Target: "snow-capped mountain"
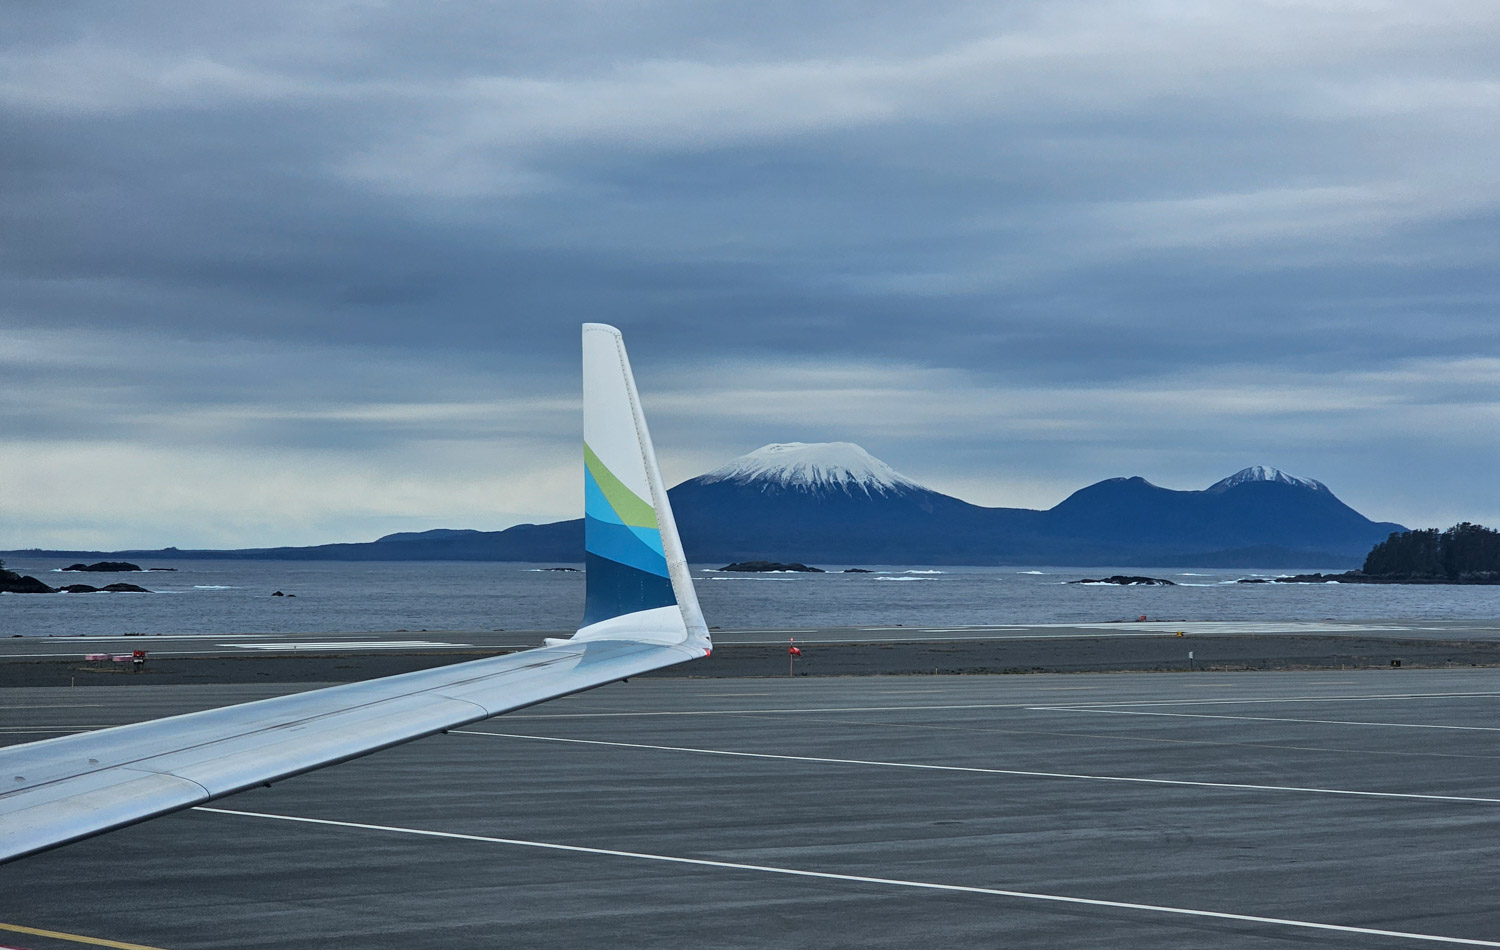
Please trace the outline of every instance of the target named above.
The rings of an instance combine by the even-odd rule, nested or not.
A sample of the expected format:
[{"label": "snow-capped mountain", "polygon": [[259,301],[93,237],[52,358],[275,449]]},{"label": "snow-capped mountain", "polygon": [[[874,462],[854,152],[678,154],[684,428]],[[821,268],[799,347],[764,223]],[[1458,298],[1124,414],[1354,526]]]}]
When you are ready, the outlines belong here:
[{"label": "snow-capped mountain", "polygon": [[736,553],[735,559],[784,560],[796,551],[812,559],[896,564],[910,558],[914,543],[928,550],[957,548],[980,542],[988,532],[981,508],[924,487],[853,443],[789,443],[770,444],[674,487],[669,492],[682,536],[699,539],[689,545],[690,555],[714,559],[723,554]]},{"label": "snow-capped mountain", "polygon": [[924,486],[902,475],[858,445],[848,442],[807,443],[789,442],[769,444],[714,469],[696,479],[703,484],[727,482],[742,486],[756,484],[764,488],[795,489],[814,491],[839,490],[883,495],[908,491],[926,491]]},{"label": "snow-capped mountain", "polygon": [[1273,467],[1257,465],[1245,468],[1236,473],[1217,482],[1206,491],[1218,493],[1243,484],[1261,482],[1284,484],[1319,491],[1328,491],[1327,487],[1317,480],[1291,475]]},{"label": "snow-capped mountain", "polygon": [[[1310,568],[1357,565],[1372,546],[1403,526],[1373,522],[1343,503],[1321,483],[1264,466],[1249,467],[1201,491],[1178,491],[1154,485],[1140,477],[1106,479],[1080,489],[1048,510],[981,507],[921,486],[853,443],[771,443],[672,488],[668,491],[688,557],[698,563],[761,559],[810,563],[825,566],[880,564],[952,564],[1203,565]],[[173,552],[170,556],[242,556],[292,559],[577,561],[583,546],[583,522],[578,520],[518,526],[497,532],[447,529],[391,535],[377,542],[237,552]]]}]

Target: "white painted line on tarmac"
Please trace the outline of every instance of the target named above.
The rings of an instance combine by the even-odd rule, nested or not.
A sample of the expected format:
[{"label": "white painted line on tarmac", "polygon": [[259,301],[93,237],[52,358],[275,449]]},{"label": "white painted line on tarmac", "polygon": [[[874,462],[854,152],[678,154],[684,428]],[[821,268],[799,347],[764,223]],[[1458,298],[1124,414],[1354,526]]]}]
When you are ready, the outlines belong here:
[{"label": "white painted line on tarmac", "polygon": [[[232,650],[200,650],[168,651],[152,649],[148,651],[148,658],[175,656],[198,658],[233,656],[241,656],[245,654]],[[56,652],[52,653],[18,654],[0,653],[0,661],[12,659],[29,658],[37,658],[84,662],[86,654]],[[280,649],[280,645],[268,645],[259,649],[271,650]],[[242,645],[219,644],[222,646],[232,646],[241,647]]]},{"label": "white painted line on tarmac", "polygon": [[1410,693],[1336,695],[1263,698],[1233,697],[1218,699],[1198,699],[1186,700],[1106,702],[1068,704],[1080,709],[1151,706],[1175,706],[1304,703],[1369,702],[1441,698],[1487,698],[1500,697],[1500,691],[1473,691],[1465,692]]},{"label": "white painted line on tarmac", "polygon": [[56,709],[89,708],[102,707],[106,705],[101,703],[78,703],[75,704],[20,705],[0,706],[0,710]]},{"label": "white painted line on tarmac", "polygon": [[1280,927],[1346,933],[1445,944],[1500,948],[1500,942],[1494,941],[1254,915],[995,888],[867,876],[601,848],[424,829],[198,806],[195,811],[225,815],[350,829],[529,848],[778,875],[954,893],[964,893],[1054,903],[1223,920]]},{"label": "white painted line on tarmac", "polygon": [[[929,632],[943,630],[976,630],[999,629],[1030,629],[1024,625],[974,625],[925,626],[917,625],[877,626],[860,626],[851,629],[866,631]],[[845,628],[824,628],[828,629],[847,629]]]},{"label": "white painted line on tarmac", "polygon": [[268,638],[286,635],[270,633],[225,633],[221,634],[201,633],[199,634],[128,634],[110,635],[100,634],[57,636],[52,635],[18,638],[22,639],[46,641],[117,641],[146,642],[172,640],[223,639],[230,638]]},{"label": "white painted line on tarmac", "polygon": [[1043,711],[1116,715],[1163,717],[1244,721],[1342,725],[1468,731],[1500,731],[1500,727],[1361,721],[1292,718],[1288,717],[1261,717],[1123,710],[1119,709],[1085,708],[1070,706],[1037,706],[1028,708]]},{"label": "white painted line on tarmac", "polygon": [[[802,641],[802,645],[857,645],[883,643],[914,643],[918,644],[981,641],[1072,640],[1078,639],[1149,638],[1163,639],[1171,635],[1156,633],[1092,633],[1070,634],[1037,634],[956,636],[944,631],[910,630],[911,633],[931,633],[939,635],[917,639],[909,637],[866,637],[851,639],[829,639],[813,638]],[[785,645],[785,640],[736,640],[727,634],[715,639],[718,646],[742,645]]]},{"label": "white painted line on tarmac", "polygon": [[1343,697],[1303,697],[1279,699],[1253,699],[1241,697],[1209,700],[1184,700],[1164,702],[1147,701],[1118,703],[1080,703],[1045,707],[1032,700],[1022,702],[914,705],[876,705],[833,707],[800,707],[666,711],[656,710],[586,713],[548,714],[509,714],[508,719],[660,717],[745,714],[750,715],[855,712],[940,711],[998,709],[1070,709],[1087,710],[1130,706],[1182,706],[1265,703],[1373,701],[1400,699],[1482,697],[1500,697],[1500,692],[1474,692],[1470,693],[1437,693],[1394,695],[1362,695]]},{"label": "white painted line on tarmac", "polygon": [[272,651],[291,650],[343,650],[355,648],[360,649],[399,649],[424,647],[470,647],[472,644],[417,640],[392,640],[388,641],[280,641],[264,643],[225,643],[218,646],[250,650]]},{"label": "white painted line on tarmac", "polygon": [[[74,661],[82,661],[85,655],[76,653],[53,652],[51,653],[32,653],[26,654],[0,653],[0,660],[28,658],[39,658]],[[151,650],[149,656],[179,655],[173,652]]]},{"label": "white painted line on tarmac", "polygon": [[476,730],[452,729],[451,734],[469,735],[688,753],[734,757],[815,763],[1044,778],[1259,791],[1266,791],[1485,804],[1500,804],[1500,798],[1489,798],[1305,787],[1213,782],[974,767],[759,753],[659,745],[498,733]]},{"label": "white painted line on tarmac", "polygon": [[933,705],[822,707],[778,708],[761,708],[726,710],[692,710],[662,711],[658,710],[614,712],[554,714],[508,714],[507,719],[609,718],[624,717],[654,717],[732,715],[847,712],[868,712],[1024,708],[1034,703],[1030,702]]}]

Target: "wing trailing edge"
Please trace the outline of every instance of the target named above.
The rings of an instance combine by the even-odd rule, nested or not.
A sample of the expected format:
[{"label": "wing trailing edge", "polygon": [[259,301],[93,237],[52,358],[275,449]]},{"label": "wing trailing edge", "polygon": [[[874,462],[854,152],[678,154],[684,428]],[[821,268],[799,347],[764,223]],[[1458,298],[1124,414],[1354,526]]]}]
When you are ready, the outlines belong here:
[{"label": "wing trailing edge", "polygon": [[585,623],[572,638],[518,653],[0,749],[0,863],[537,703],[707,655],[712,646],[696,599],[619,330],[599,324],[584,325],[585,412],[588,590]]}]

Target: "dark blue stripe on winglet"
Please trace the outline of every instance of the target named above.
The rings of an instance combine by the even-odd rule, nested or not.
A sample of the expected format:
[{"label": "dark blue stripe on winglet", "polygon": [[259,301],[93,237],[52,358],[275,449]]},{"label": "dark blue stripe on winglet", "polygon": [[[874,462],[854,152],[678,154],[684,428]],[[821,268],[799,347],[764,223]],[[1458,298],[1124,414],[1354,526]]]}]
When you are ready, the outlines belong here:
[{"label": "dark blue stripe on winglet", "polygon": [[626,614],[677,604],[669,578],[637,569],[591,553],[586,553],[586,604],[583,627]]}]

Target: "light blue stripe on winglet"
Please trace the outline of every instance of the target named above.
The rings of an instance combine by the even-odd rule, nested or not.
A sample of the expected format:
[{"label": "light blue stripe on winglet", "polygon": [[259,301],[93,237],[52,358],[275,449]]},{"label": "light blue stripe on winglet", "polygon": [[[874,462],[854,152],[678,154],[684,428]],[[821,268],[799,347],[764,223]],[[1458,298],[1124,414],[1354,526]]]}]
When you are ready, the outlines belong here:
[{"label": "light blue stripe on winglet", "polygon": [[665,564],[665,553],[662,538],[659,529],[651,529],[632,526],[627,526],[638,540],[662,558]]},{"label": "light blue stripe on winglet", "polygon": [[659,529],[625,525],[620,517],[615,511],[591,474],[586,471],[585,476],[586,507],[585,512],[588,517],[602,523],[626,529],[634,535],[640,542],[665,559],[665,553]]},{"label": "light blue stripe on winglet", "polygon": [[666,577],[669,573],[659,532],[603,522],[586,514],[585,521],[585,545],[587,553],[651,574]]},{"label": "light blue stripe on winglet", "polygon": [[623,526],[623,520],[615,511],[591,472],[585,467],[585,514],[599,521]]}]

